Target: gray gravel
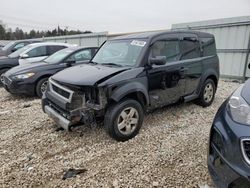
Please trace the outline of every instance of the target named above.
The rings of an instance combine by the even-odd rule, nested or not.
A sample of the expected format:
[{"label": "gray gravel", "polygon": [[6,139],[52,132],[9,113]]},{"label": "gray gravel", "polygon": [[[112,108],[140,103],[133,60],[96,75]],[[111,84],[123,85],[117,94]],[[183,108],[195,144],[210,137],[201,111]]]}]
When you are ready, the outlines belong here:
[{"label": "gray gravel", "polygon": [[[157,110],[146,116],[143,126],[138,136],[131,140],[123,143],[118,143],[105,134],[104,128],[100,126],[92,128],[83,126],[74,129],[73,132],[55,131],[56,127],[53,122],[41,111],[40,99],[12,96],[0,87],[0,164],[1,168],[0,179],[0,187],[114,187],[207,187],[211,186],[211,180],[207,171],[206,160],[207,142],[212,120],[218,108],[223,101],[240,84],[229,82],[221,81],[218,90],[215,101],[211,107],[205,108],[200,107],[192,103],[188,103]],[[82,169],[86,169],[87,171],[70,179],[62,180],[64,174],[69,168]]]}]

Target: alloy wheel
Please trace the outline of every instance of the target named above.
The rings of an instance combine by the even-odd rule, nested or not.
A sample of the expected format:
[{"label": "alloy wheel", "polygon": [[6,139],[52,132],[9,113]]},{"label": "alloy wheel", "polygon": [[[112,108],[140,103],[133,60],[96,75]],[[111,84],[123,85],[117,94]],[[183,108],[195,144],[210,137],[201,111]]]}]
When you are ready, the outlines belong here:
[{"label": "alloy wheel", "polygon": [[137,126],[139,121],[139,115],[138,111],[134,108],[132,107],[128,107],[123,110],[118,117],[117,123],[118,125],[118,129],[120,133],[124,135],[128,135],[132,133],[133,133]]},{"label": "alloy wheel", "polygon": [[214,93],[214,89],[212,84],[210,83],[208,83],[205,87],[203,96],[206,103],[208,103],[212,101]]},{"label": "alloy wheel", "polygon": [[44,93],[46,92],[47,88],[48,81],[44,81],[41,86],[41,92]]}]

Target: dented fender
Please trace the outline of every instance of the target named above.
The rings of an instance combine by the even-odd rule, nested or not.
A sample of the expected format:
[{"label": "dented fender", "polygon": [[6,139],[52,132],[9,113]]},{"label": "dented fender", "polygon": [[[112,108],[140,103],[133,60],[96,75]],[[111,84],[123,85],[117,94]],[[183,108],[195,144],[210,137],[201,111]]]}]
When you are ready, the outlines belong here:
[{"label": "dented fender", "polygon": [[149,97],[147,88],[146,88],[144,83],[136,82],[130,82],[116,89],[112,94],[110,98],[117,102],[123,98],[127,95],[136,92],[141,92],[144,96],[146,100],[146,104],[149,105]]}]

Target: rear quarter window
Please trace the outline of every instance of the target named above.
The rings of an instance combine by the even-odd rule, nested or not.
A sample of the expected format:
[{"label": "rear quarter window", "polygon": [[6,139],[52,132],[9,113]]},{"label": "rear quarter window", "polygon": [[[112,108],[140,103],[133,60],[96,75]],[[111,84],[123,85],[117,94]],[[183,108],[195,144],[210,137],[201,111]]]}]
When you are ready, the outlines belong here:
[{"label": "rear quarter window", "polygon": [[51,55],[58,51],[63,49],[66,48],[65,46],[53,45],[49,46],[47,46],[48,51],[48,55]]},{"label": "rear quarter window", "polygon": [[184,39],[180,41],[181,53],[181,60],[191,59],[200,57],[201,53],[200,55],[200,50],[199,46],[200,48],[199,42],[198,40],[192,37],[188,37],[184,38]]},{"label": "rear quarter window", "polygon": [[213,38],[201,38],[202,47],[203,51],[203,56],[207,56],[216,55],[216,50],[215,39]]}]

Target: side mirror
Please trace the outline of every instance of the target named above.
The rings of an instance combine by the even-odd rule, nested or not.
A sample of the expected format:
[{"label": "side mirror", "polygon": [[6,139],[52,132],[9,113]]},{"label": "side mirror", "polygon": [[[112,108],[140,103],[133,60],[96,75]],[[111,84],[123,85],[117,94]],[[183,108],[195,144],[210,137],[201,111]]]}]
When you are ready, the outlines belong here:
[{"label": "side mirror", "polygon": [[13,48],[12,50],[11,48],[11,52],[14,52],[18,49]]},{"label": "side mirror", "polygon": [[71,64],[73,64],[77,61],[73,60],[68,60],[70,61],[66,61],[66,66],[69,67],[73,65]]},{"label": "side mirror", "polygon": [[151,65],[155,64],[156,65],[164,65],[166,62],[166,56],[157,56],[154,58],[151,57],[149,61]]},{"label": "side mirror", "polygon": [[24,59],[29,58],[29,55],[27,54],[23,54],[19,56],[21,57],[19,58]]}]

